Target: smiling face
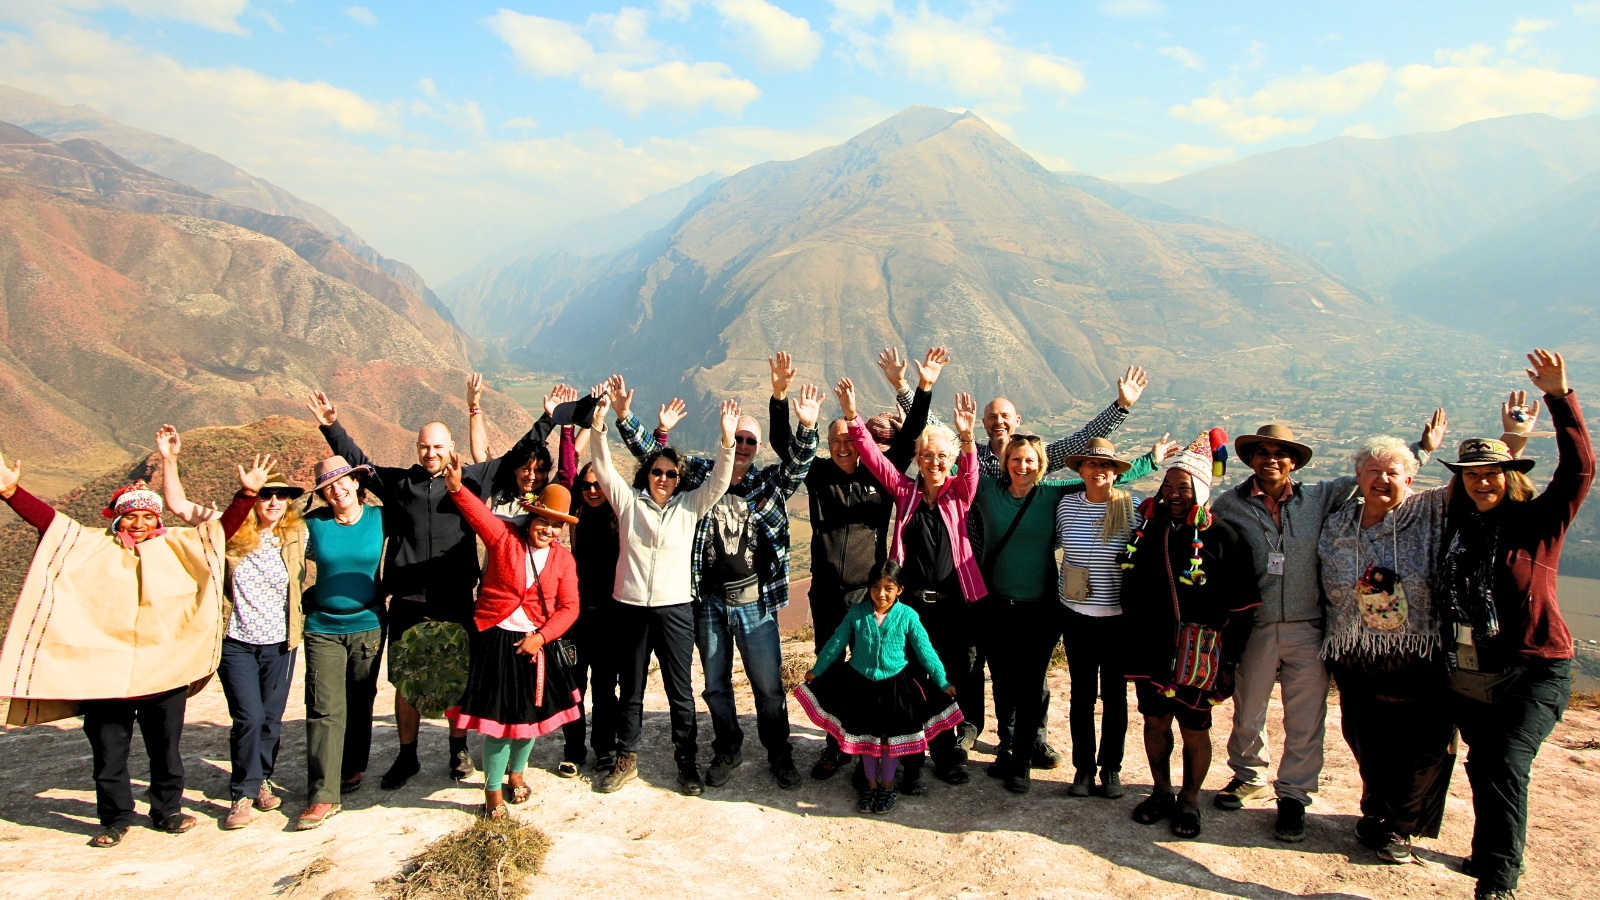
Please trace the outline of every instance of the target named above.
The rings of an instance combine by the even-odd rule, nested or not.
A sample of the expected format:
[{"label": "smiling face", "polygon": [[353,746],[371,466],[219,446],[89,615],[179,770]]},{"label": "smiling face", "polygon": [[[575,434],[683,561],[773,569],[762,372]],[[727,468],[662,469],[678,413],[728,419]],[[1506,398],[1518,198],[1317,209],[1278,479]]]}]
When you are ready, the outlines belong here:
[{"label": "smiling face", "polygon": [[562,523],[538,515],[530,516],[528,527],[529,531],[529,544],[536,550],[546,548],[560,537]]},{"label": "smiling face", "polygon": [[949,478],[951,468],[956,458],[955,448],[950,441],[941,437],[936,437],[922,444],[917,451],[916,459],[924,482],[927,486],[937,489]]},{"label": "smiling face", "polygon": [[734,437],[735,447],[735,469],[741,472],[750,466],[761,445],[761,434],[759,422],[747,416],[740,418],[737,430]]},{"label": "smiling face", "polygon": [[599,479],[593,471],[586,471],[576,484],[581,499],[587,506],[597,508],[606,504],[606,500],[599,488]]},{"label": "smiling face", "polygon": [[902,593],[904,588],[894,580],[889,578],[881,578],[870,587],[869,594],[872,600],[875,612],[881,614],[886,613]]},{"label": "smiling face", "polygon": [[[1090,458],[1083,461],[1077,469],[1079,477],[1084,481],[1086,494],[1092,502],[1104,502],[1115,483],[1118,473],[1117,464],[1111,460]],[[1192,484],[1190,490],[1192,498]]]},{"label": "smiling face", "polygon": [[359,484],[353,476],[345,475],[320,488],[319,493],[326,502],[338,513],[352,509],[360,503],[359,496]]},{"label": "smiling face", "polygon": [[518,492],[522,494],[541,492],[548,483],[549,479],[548,468],[541,460],[531,457],[514,471]]},{"label": "smiling face", "polygon": [[1508,489],[1508,479],[1503,467],[1499,465],[1485,465],[1463,468],[1460,473],[1462,485],[1479,512],[1485,512],[1496,507],[1506,498]]},{"label": "smiling face", "polygon": [[841,470],[847,473],[853,472],[859,461],[859,456],[849,432],[849,423],[841,419],[831,423],[828,433],[828,445],[830,457]]},{"label": "smiling face", "polygon": [[444,469],[455,446],[449,430],[443,423],[434,422],[426,425],[419,431],[417,442],[417,453],[419,464],[431,475],[437,475]]},{"label": "smiling face", "polygon": [[1041,468],[1041,462],[1037,448],[1030,443],[1023,443],[1008,451],[1005,466],[1005,470],[1013,487],[1031,487],[1037,482]]},{"label": "smiling face", "polygon": [[1160,497],[1168,505],[1172,518],[1177,521],[1187,521],[1195,503],[1195,495],[1192,477],[1189,473],[1177,468],[1167,469],[1160,490]]},{"label": "smiling face", "polygon": [[1287,482],[1298,460],[1298,454],[1293,449],[1272,441],[1263,441],[1254,447],[1249,463],[1256,476],[1258,485],[1264,490],[1270,492]]},{"label": "smiling face", "polygon": [[647,475],[647,484],[650,497],[660,506],[664,506],[671,499],[677,488],[680,473],[676,464],[666,457],[661,457],[651,464],[651,468]]},{"label": "smiling face", "polygon": [[1356,471],[1356,479],[1364,501],[1369,512],[1386,512],[1398,506],[1409,493],[1413,477],[1407,470],[1406,460],[1387,456],[1370,456],[1364,459]]},{"label": "smiling face", "polygon": [[255,511],[262,530],[272,530],[282,519],[289,506],[289,498],[284,494],[269,490],[263,492],[259,495],[255,504]]},{"label": "smiling face", "polygon": [[116,522],[116,529],[118,533],[126,535],[136,543],[146,540],[155,531],[161,527],[160,515],[147,510],[135,510],[121,515]]},{"label": "smiling face", "polygon": [[1021,418],[1014,405],[1006,398],[995,398],[984,408],[983,426],[991,441],[992,446],[1001,444],[1011,436],[1021,425]]}]

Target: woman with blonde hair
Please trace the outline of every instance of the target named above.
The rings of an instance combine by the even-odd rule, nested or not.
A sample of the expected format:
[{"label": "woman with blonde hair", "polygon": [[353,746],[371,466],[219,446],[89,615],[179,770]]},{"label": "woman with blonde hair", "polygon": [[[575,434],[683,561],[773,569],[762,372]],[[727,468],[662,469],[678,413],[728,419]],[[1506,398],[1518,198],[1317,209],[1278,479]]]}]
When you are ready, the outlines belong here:
[{"label": "woman with blonde hair", "polygon": [[[252,819],[252,809],[267,811],[282,805],[272,783],[278,754],[284,712],[303,630],[301,594],[306,568],[306,527],[292,502],[305,492],[274,471],[263,482],[249,511],[226,544],[223,613],[228,622],[218,670],[232,722],[229,739],[231,763],[230,810],[220,825],[225,831],[244,828]],[[164,424],[155,437],[162,470],[162,493],[167,509],[185,523],[196,526],[222,514],[187,499],[177,468],[182,441],[174,427]]]}]

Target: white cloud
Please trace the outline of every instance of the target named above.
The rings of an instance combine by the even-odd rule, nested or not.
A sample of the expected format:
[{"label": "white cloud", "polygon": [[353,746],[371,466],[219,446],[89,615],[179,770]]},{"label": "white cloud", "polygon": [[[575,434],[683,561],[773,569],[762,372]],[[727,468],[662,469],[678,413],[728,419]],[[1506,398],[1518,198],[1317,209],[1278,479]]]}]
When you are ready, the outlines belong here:
[{"label": "white cloud", "polygon": [[533,117],[525,116],[519,116],[507,119],[503,124],[503,127],[524,130],[537,130],[540,125],[539,121]]},{"label": "white cloud", "polygon": [[659,0],[658,9],[662,18],[680,21],[687,21],[692,13],[692,0]]},{"label": "white cloud", "polygon": [[1108,179],[1113,181],[1155,183],[1166,181],[1199,168],[1233,161],[1238,156],[1232,147],[1215,147],[1180,143],[1165,151],[1148,157],[1130,159],[1122,170],[1104,175]]},{"label": "white cloud", "polygon": [[1378,130],[1369,124],[1365,123],[1361,123],[1345,128],[1341,133],[1342,136],[1346,136],[1367,139],[1378,139],[1383,136]]},{"label": "white cloud", "polygon": [[1544,19],[1532,19],[1519,16],[1514,23],[1512,30],[1513,34],[1528,34],[1541,32],[1550,28],[1553,23]]},{"label": "white cloud", "polygon": [[0,18],[32,24],[59,17],[60,11],[77,11],[88,12],[106,9],[121,9],[141,19],[167,19],[196,25],[219,32],[244,35],[249,32],[236,21],[249,5],[249,0],[24,0],[20,3],[0,3]]},{"label": "white cloud", "polygon": [[1434,66],[1415,64],[1400,68],[1394,75],[1398,86],[1393,101],[1415,127],[1446,130],[1470,121],[1514,114],[1539,112],[1571,119],[1593,110],[1600,80],[1589,76],[1530,66],[1507,59],[1493,65],[1473,64]]},{"label": "white cloud", "polygon": [[1482,43],[1476,43],[1464,48],[1455,49],[1443,48],[1435,50],[1434,57],[1436,62],[1446,62],[1460,66],[1475,66],[1494,55],[1495,51],[1493,47]]},{"label": "white cloud", "polygon": [[1120,17],[1149,17],[1162,15],[1165,11],[1164,5],[1156,0],[1104,0],[1101,5],[1102,11],[1109,15]]},{"label": "white cloud", "polygon": [[1289,134],[1306,133],[1316,126],[1316,116],[1348,114],[1360,109],[1382,90],[1391,70],[1384,63],[1374,61],[1355,65],[1330,75],[1305,74],[1275,79],[1248,97],[1221,97],[1214,86],[1212,95],[1169,107],[1169,115],[1186,122],[1211,126],[1227,137],[1245,143],[1258,143]]},{"label": "white cloud", "polygon": [[1573,3],[1572,8],[1573,13],[1586,21],[1593,21],[1600,20],[1600,0],[1588,0],[1588,2]]},{"label": "white cloud", "polygon": [[809,68],[821,52],[823,41],[805,18],[796,16],[764,0],[715,0],[714,5],[724,24],[742,37],[747,50],[763,69],[771,71],[799,71]]},{"label": "white cloud", "polygon": [[346,11],[346,15],[351,19],[367,27],[375,27],[378,23],[377,16],[364,6],[350,6]]},{"label": "white cloud", "polygon": [[1178,62],[1184,67],[1198,71],[1203,71],[1207,68],[1204,59],[1196,53],[1181,46],[1170,46],[1160,48],[1160,54]]},{"label": "white cloud", "polygon": [[[593,14],[584,25],[518,13],[504,8],[484,21],[509,46],[521,67],[536,78],[576,78],[584,88],[600,92],[605,103],[636,116],[656,107],[693,112],[706,105],[731,116],[738,116],[746,105],[762,96],[759,87],[737,76],[722,62],[687,63],[679,60],[650,65],[658,56],[658,44],[648,36],[648,14],[636,8],[625,8],[615,14]],[[588,34],[602,45],[597,47]]]}]

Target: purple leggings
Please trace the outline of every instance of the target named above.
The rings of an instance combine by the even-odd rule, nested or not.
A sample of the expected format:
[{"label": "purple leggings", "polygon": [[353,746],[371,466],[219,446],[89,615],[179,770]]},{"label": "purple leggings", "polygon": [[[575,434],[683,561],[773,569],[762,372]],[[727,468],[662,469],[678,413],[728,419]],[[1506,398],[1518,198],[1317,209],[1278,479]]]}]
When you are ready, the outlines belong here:
[{"label": "purple leggings", "polygon": [[881,759],[869,755],[863,757],[864,773],[869,781],[874,781],[885,784],[893,782],[898,763],[898,757],[886,756]]}]

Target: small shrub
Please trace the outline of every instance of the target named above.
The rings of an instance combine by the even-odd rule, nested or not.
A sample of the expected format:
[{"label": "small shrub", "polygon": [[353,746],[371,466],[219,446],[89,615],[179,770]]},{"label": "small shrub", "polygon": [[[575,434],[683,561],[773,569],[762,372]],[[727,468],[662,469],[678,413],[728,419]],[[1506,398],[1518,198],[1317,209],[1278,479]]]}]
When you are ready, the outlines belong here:
[{"label": "small shrub", "polygon": [[480,818],[468,827],[447,834],[431,843],[408,864],[406,871],[388,883],[387,896],[392,900],[483,900],[487,898],[519,897],[523,895],[523,881],[540,871],[552,842],[543,832],[512,817],[501,819]]}]

